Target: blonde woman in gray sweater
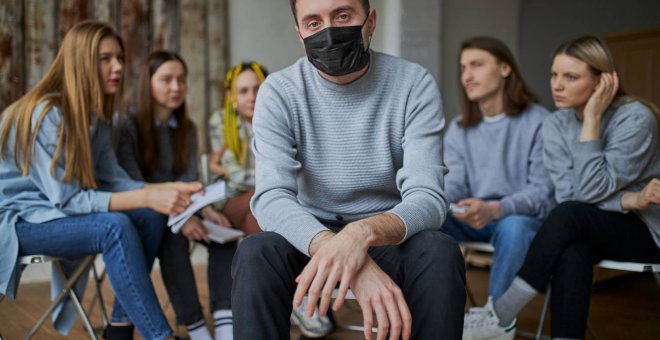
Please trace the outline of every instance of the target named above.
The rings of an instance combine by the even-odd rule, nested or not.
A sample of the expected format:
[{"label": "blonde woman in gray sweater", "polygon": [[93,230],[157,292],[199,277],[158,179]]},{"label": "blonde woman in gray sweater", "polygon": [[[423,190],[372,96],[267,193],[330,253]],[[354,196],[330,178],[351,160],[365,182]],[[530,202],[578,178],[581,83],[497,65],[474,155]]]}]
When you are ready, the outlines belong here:
[{"label": "blonde woman in gray sweater", "polygon": [[562,44],[554,54],[551,77],[551,86],[555,103],[559,110],[545,121],[542,132],[544,143],[544,162],[556,188],[555,197],[560,204],[551,212],[532,243],[522,268],[504,295],[478,313],[472,313],[465,318],[463,339],[513,339],[515,332],[515,316],[536,294],[545,290],[548,285],[552,286],[551,306],[553,310],[551,333],[553,338],[579,339],[584,337],[589,307],[593,265],[603,259],[638,262],[660,262],[660,153],[658,127],[658,110],[652,105],[626,95],[619,83],[610,51],[600,39],[592,36],[585,36]]}]

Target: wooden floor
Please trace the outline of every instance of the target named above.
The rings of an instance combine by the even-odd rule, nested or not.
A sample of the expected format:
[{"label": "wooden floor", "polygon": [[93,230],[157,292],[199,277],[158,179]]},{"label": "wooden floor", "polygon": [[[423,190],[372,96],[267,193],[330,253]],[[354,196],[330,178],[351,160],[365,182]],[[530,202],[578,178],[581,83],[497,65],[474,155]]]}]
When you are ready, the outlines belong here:
[{"label": "wooden floor", "polygon": [[[590,325],[600,339],[619,339],[626,340],[649,339],[660,339],[660,291],[650,274],[632,274],[598,283],[595,287],[591,305]],[[19,295],[17,300],[5,299],[0,305],[0,333],[4,339],[21,339],[34,322],[42,310],[46,307],[50,288],[48,283],[23,284],[20,288]],[[483,303],[486,299],[488,271],[480,269],[469,269],[468,279],[477,300]],[[530,305],[525,308],[519,317],[519,329],[533,330],[542,304],[542,297],[537,297]],[[361,323],[361,316],[356,306],[352,301],[353,305],[344,307],[335,315],[340,322]],[[206,281],[205,266],[196,266],[196,273],[202,302],[208,307],[208,291],[205,284],[199,284]],[[63,339],[67,338],[55,332],[48,321],[36,335],[35,339]],[[350,339],[362,339],[362,333],[340,330],[327,337],[328,340]],[[161,304],[166,303],[166,297],[160,276],[155,273],[152,276]],[[88,338],[79,320],[72,330],[69,338],[78,339]],[[112,293],[107,282],[103,286],[105,299],[112,302]],[[174,325],[174,313],[169,307],[166,312],[170,324]],[[92,322],[100,323],[100,314],[96,308],[92,315]],[[292,328],[291,339],[298,339],[300,335],[296,328]],[[185,330],[181,327],[176,327],[176,334],[185,338]],[[92,296],[90,289],[83,300],[86,307]],[[549,332],[549,323],[546,324],[546,333]]]}]

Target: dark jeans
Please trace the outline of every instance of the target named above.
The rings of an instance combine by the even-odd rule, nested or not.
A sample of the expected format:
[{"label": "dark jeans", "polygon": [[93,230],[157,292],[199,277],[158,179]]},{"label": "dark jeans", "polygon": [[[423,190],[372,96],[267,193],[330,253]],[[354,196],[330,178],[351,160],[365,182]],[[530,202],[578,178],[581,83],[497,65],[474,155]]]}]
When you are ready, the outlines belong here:
[{"label": "dark jeans", "polygon": [[647,226],[636,214],[631,212],[626,214],[601,210],[595,206],[577,202],[566,202],[557,206],[545,221],[531,245],[519,276],[539,291],[544,291],[548,284],[552,286],[551,301],[552,316],[551,329],[552,337],[573,338],[583,338],[585,333],[592,285],[593,265],[604,259],[632,262],[660,262],[660,250],[654,241]]},{"label": "dark jeans", "polygon": [[[189,325],[203,319],[203,312],[199,300],[195,278],[189,255],[189,240],[181,234],[173,234],[167,229],[164,233],[159,255],[162,277],[175,312],[178,324]],[[231,288],[232,284],[231,265],[236,248],[236,242],[225,244],[212,242],[208,244],[202,243],[207,247],[209,255],[207,270],[208,287],[210,298],[211,313],[220,309],[231,309]]]},{"label": "dark jeans", "polygon": [[[412,339],[460,339],[462,334],[463,315],[465,300],[465,274],[464,261],[456,241],[442,232],[427,230],[416,234],[401,245],[370,248],[369,254],[385,273],[389,275],[401,288],[412,314]],[[236,339],[288,339],[293,296],[296,286],[295,279],[310,259],[291,245],[284,237],[272,232],[262,232],[248,237],[241,243],[235,257],[232,269],[235,284],[232,289],[234,325],[234,335]]]}]

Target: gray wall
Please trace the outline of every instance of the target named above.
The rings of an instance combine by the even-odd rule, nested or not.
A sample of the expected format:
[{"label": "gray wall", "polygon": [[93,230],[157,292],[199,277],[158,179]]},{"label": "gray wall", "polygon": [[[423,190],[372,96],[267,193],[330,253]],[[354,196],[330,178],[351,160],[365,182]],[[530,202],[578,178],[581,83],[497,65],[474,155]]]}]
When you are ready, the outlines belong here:
[{"label": "gray wall", "polygon": [[522,72],[528,82],[533,89],[542,99],[542,103],[549,108],[553,108],[549,84],[549,77],[552,51],[563,41],[583,34],[590,34],[605,35],[613,33],[632,31],[660,26],[660,1],[640,0],[556,0],[552,1],[542,0],[525,0],[520,2],[520,18],[519,53]]},{"label": "gray wall", "polygon": [[458,97],[458,74],[457,61],[460,45],[463,40],[470,37],[480,35],[487,35],[495,37],[501,40],[509,46],[516,56],[518,48],[518,14],[519,2],[526,2],[517,0],[444,0],[444,5],[442,11],[444,38],[442,56],[441,88],[445,105],[445,116],[450,117],[456,116],[459,112]]}]

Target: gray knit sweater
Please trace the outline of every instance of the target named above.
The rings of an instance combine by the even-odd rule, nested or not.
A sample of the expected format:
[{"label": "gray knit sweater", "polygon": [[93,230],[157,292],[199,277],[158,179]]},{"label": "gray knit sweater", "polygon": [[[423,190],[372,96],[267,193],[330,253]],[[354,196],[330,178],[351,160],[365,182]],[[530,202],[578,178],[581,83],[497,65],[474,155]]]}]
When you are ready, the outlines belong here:
[{"label": "gray knit sweater", "polygon": [[[633,102],[605,112],[601,124],[601,139],[579,143],[579,138],[582,122],[577,119],[574,110],[560,110],[549,117],[544,124],[542,131],[544,143],[544,163],[556,187],[555,195],[558,202],[577,201],[595,204],[603,210],[625,212],[621,206],[621,197],[625,191],[641,191],[652,178],[660,178],[660,154],[658,128],[654,114],[646,107],[638,102]],[[635,211],[649,228],[656,243],[660,247],[660,206],[654,205],[643,211]]]},{"label": "gray knit sweater", "polygon": [[442,189],[445,170],[442,160],[442,132],[444,123],[439,92],[435,81],[428,71],[418,65],[391,56],[373,52],[367,74],[350,84],[340,85],[325,80],[304,57],[290,67],[270,75],[260,88],[255,109],[253,149],[256,157],[256,192],[251,203],[252,210],[263,230],[278,232],[303,253],[308,254],[309,243],[317,233],[327,230],[316,218],[351,221],[386,212],[394,213],[404,221],[406,229],[405,239],[424,229],[439,229],[445,218],[448,204]]}]

